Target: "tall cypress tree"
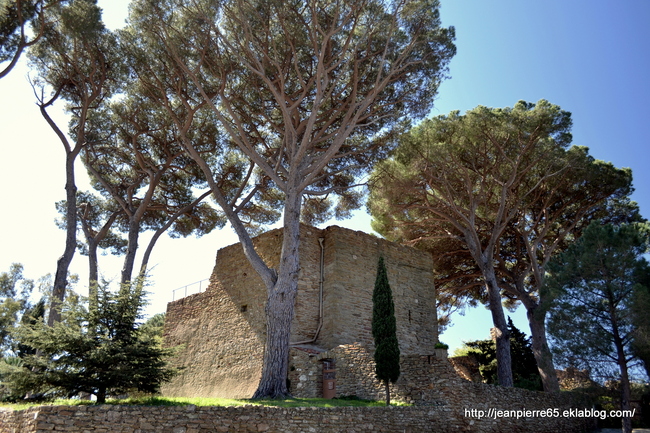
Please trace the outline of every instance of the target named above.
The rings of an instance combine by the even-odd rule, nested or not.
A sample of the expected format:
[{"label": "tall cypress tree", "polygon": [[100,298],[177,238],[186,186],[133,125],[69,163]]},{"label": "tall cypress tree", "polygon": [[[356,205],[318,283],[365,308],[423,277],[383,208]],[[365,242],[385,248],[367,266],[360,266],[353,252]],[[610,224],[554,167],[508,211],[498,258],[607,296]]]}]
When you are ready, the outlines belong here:
[{"label": "tall cypress tree", "polygon": [[373,293],[373,305],[372,332],[375,344],[375,352],[374,357],[376,365],[376,377],[385,384],[386,392],[386,404],[390,406],[390,383],[396,382],[400,374],[400,367],[399,362],[400,354],[396,331],[396,321],[394,313],[394,307],[391,290],[388,279],[383,257],[379,258],[377,275]]}]

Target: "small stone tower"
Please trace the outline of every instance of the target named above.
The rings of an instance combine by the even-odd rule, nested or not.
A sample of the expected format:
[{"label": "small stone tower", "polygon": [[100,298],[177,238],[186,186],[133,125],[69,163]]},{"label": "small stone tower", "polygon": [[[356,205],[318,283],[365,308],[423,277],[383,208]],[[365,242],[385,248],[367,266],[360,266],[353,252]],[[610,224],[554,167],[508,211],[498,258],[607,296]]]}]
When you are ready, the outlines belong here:
[{"label": "small stone tower", "polygon": [[[324,359],[328,362],[360,351],[371,359],[374,348],[371,332],[372,296],[379,255],[384,257],[393,294],[400,352],[405,356],[432,354],[438,338],[435,295],[431,256],[421,251],[395,244],[365,233],[334,226],[323,229],[302,225],[299,285],[292,328],[292,361],[290,378],[293,395],[318,396],[322,391],[321,377],[316,377]],[[164,394],[178,396],[251,397],[259,381],[265,333],[264,305],[266,300],[266,288],[247,260],[239,243],[218,250],[216,264],[207,290],[168,304],[165,332],[165,345],[180,348],[175,362],[183,368],[181,374],[163,388]],[[265,262],[274,268],[278,265],[282,240],[282,229],[275,229],[253,239],[256,249]],[[364,396],[363,383],[354,385],[354,394]],[[339,375],[338,386],[345,389],[344,378]]]}]

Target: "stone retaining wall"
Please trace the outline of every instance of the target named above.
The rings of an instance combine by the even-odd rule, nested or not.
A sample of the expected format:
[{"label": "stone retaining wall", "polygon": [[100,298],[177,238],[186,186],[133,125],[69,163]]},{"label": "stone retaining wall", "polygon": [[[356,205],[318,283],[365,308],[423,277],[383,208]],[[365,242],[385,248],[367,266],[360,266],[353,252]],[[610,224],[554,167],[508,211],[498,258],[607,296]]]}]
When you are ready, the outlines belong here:
[{"label": "stone retaining wall", "polygon": [[469,417],[461,410],[452,410],[446,406],[376,407],[300,408],[284,408],[255,406],[233,407],[148,407],[103,405],[99,406],[42,406],[19,411],[0,410],[0,433],[46,433],[55,432],[112,433],[198,433],[228,432],[233,433],[271,432],[294,433],[319,432],[327,433],[394,432],[418,433],[423,432],[466,432],[489,433],[506,432],[510,433],[525,432],[582,432],[591,426],[588,420],[572,418],[520,418],[480,419]]}]

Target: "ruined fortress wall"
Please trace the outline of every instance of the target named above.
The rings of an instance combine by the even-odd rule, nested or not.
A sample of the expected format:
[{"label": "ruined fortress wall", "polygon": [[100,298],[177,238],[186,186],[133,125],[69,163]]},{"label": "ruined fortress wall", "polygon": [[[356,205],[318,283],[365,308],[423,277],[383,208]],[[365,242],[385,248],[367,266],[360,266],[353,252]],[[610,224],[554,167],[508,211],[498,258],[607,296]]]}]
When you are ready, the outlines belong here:
[{"label": "ruined fortress wall", "polygon": [[399,346],[402,354],[431,354],[438,339],[434,281],[432,271],[433,265],[431,256],[421,251],[406,247],[360,232],[333,226],[325,229],[325,269],[324,294],[325,314],[322,335],[317,344],[327,349],[344,344],[361,343],[374,351],[374,342],[371,331],[372,309],[372,298],[379,257],[383,255],[394,300]]},{"label": "ruined fortress wall", "polygon": [[[218,251],[216,264],[206,291],[168,304],[164,339],[166,346],[179,348],[173,364],[182,368],[181,373],[162,388],[163,395],[176,396],[232,397],[250,397],[254,392],[259,381],[265,338],[265,315],[266,289],[262,281],[246,259],[240,244],[234,244]],[[321,234],[319,230],[304,225],[301,229],[301,268],[292,335],[292,342],[312,338],[318,325],[318,297],[320,273],[320,249],[318,238]],[[255,248],[269,266],[277,268],[281,250],[282,230],[277,229],[254,238]]]},{"label": "ruined fortress wall", "polygon": [[162,393],[169,396],[204,397],[250,397],[254,392],[261,373],[261,359],[263,352],[264,340],[240,311],[240,304],[223,295],[218,282],[212,281],[211,290],[184,298],[168,305],[164,337],[165,345],[178,348],[173,361],[174,365],[182,368],[179,375],[162,387]]},{"label": "ruined fortress wall", "polygon": [[[323,284],[324,310],[323,325],[315,344],[325,349],[344,344],[359,342],[374,350],[371,332],[372,297],[379,256],[383,254],[394,298],[398,337],[402,354],[430,354],[437,339],[436,317],[431,258],[428,254],[394,244],[366,234],[334,226],[323,230],[303,225],[301,229],[301,249],[299,283],[291,341],[298,342],[312,339],[319,325],[319,290],[321,249],[318,238],[323,238],[324,267]],[[172,347],[180,346],[175,364],[184,368],[180,375],[163,387],[164,395],[249,397],[254,391],[260,376],[262,355],[265,342],[265,314],[266,290],[263,283],[246,258],[239,243],[219,250],[210,284],[206,292],[193,295],[169,304],[165,326],[165,344]],[[276,229],[254,238],[255,248],[269,266],[277,268],[281,251],[282,229]]]},{"label": "ruined fortress wall", "polygon": [[[220,295],[228,297],[238,306],[241,313],[259,335],[264,337],[266,330],[264,308],[267,296],[264,283],[249,263],[240,244],[234,244],[218,251],[216,265],[211,279],[221,282],[220,286],[210,286],[209,290],[215,289]],[[302,224],[301,229],[299,288],[295,306],[295,314],[292,326],[292,341],[299,341],[312,338],[318,326],[319,307],[318,303],[320,270],[320,248],[318,238],[322,236],[321,230]],[[254,244],[257,252],[269,267],[278,269],[282,243],[282,229],[275,229],[254,238]],[[241,312],[243,306],[246,311]]]}]

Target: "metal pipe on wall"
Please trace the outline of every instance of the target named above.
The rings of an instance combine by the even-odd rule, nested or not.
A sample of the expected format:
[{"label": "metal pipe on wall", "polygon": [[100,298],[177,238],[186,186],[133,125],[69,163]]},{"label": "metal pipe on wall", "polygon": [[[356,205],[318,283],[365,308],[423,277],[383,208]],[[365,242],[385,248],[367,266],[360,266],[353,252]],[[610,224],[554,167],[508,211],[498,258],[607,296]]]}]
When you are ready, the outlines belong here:
[{"label": "metal pipe on wall", "polygon": [[324,238],[318,238],[320,249],[320,260],[319,293],[319,323],[316,331],[313,338],[309,340],[302,341],[291,343],[290,342],[290,346],[293,346],[303,344],[308,344],[312,343],[316,341],[318,337],[323,324],[324,309],[323,294],[324,270]]}]

